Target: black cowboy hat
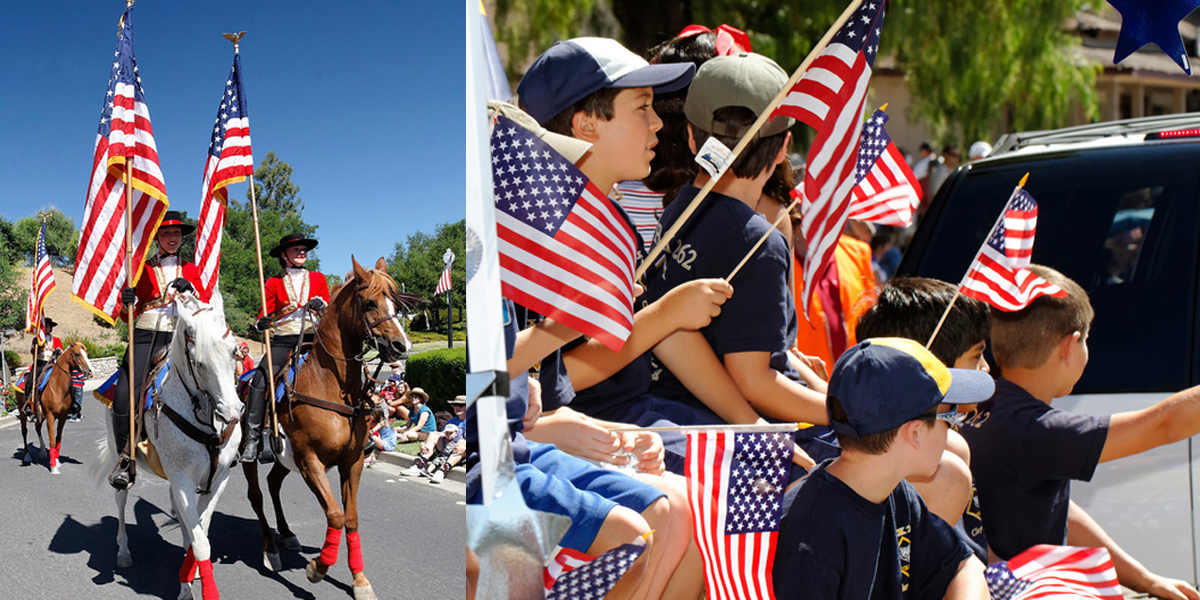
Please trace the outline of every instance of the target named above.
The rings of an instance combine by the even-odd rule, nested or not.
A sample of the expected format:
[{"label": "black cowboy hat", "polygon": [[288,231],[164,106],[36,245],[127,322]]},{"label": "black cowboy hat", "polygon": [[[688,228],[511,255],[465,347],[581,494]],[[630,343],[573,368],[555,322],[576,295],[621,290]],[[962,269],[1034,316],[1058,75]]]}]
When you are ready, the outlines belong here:
[{"label": "black cowboy hat", "polygon": [[196,227],[186,222],[180,212],[172,210],[165,211],[163,219],[159,225],[159,229],[166,227],[178,227],[183,235],[188,235],[194,232]]},{"label": "black cowboy hat", "polygon": [[49,317],[43,317],[43,328],[48,329],[56,327],[57,323],[53,319]]},{"label": "black cowboy hat", "polygon": [[292,233],[282,237],[277,245],[268,252],[271,257],[279,258],[285,249],[291,246],[304,245],[305,249],[310,251],[318,245],[317,240],[305,238],[303,234],[297,233]]}]

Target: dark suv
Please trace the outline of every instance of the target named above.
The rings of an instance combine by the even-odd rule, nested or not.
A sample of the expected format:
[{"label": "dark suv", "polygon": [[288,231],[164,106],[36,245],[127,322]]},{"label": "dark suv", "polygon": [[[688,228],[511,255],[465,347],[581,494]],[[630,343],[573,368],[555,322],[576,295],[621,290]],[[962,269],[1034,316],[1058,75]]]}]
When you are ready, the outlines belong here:
[{"label": "dark suv", "polygon": [[[1200,113],[1094,124],[1053,131],[1012,134],[1002,137],[990,157],[960,167],[940,188],[899,266],[899,273],[959,282],[1017,182],[1028,171],[1027,191],[1038,201],[1039,213],[1032,261],[1054,267],[1086,289],[1096,313],[1089,339],[1090,361],[1072,396],[1056,400],[1054,406],[1077,412],[1108,414],[1144,408],[1177,391],[1200,383],[1200,333],[1197,329],[1197,288],[1200,272]],[[1198,578],[1196,499],[1199,450],[1189,440],[1100,466],[1092,482],[1073,486],[1072,498],[1089,512],[1124,549],[1158,574],[1196,582]]]}]

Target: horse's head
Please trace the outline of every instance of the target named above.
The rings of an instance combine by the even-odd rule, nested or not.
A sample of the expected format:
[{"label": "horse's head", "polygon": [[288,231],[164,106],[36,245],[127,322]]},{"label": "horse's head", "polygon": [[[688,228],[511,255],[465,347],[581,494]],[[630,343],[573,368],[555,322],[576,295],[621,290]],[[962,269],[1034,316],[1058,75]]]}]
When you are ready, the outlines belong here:
[{"label": "horse's head", "polygon": [[178,294],[175,299],[178,316],[175,334],[171,343],[172,371],[189,380],[191,385],[208,396],[212,402],[215,413],[223,422],[228,422],[241,411],[241,402],[237,395],[235,385],[235,356],[237,345],[225,321],[221,295],[216,291],[212,305],[203,303],[192,293]]},{"label": "horse's head", "polygon": [[82,342],[76,341],[70,345],[64,353],[65,359],[70,370],[78,370],[88,379],[92,378],[94,373],[90,365],[88,354]]},{"label": "horse's head", "polygon": [[352,256],[353,270],[350,278],[344,283],[348,290],[343,290],[339,293],[355,293],[358,299],[356,311],[362,315],[358,319],[365,330],[365,336],[376,348],[385,362],[393,362],[407,358],[411,343],[398,317],[395,296],[399,287],[386,271],[387,264],[383,258],[378,259],[374,269],[366,270]]}]

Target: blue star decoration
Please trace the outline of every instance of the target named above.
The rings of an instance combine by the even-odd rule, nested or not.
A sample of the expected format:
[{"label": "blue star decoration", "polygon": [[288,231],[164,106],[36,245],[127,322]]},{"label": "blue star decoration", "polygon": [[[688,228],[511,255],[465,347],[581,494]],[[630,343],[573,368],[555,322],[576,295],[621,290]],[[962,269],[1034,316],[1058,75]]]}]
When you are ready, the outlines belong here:
[{"label": "blue star decoration", "polygon": [[1178,22],[1200,6],[1200,0],[1107,0],[1122,16],[1122,23],[1114,58],[1114,64],[1119,63],[1148,43],[1153,43],[1176,62],[1187,74],[1191,75],[1190,61],[1178,30]]}]

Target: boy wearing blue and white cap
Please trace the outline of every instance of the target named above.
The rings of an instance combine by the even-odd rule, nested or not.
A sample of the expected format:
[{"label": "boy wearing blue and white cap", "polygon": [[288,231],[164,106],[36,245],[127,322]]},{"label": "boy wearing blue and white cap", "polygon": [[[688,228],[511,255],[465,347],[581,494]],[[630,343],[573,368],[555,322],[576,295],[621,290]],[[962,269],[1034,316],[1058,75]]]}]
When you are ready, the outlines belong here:
[{"label": "boy wearing blue and white cap", "polygon": [[838,360],[829,381],[828,415],[842,449],[841,457],[822,463],[786,494],[773,572],[777,599],[807,598],[871,600],[899,598],[987,598],[982,564],[949,524],[928,512],[922,499],[904,478],[930,475],[938,466],[950,426],[962,420],[954,405],[978,403],[995,391],[990,375],[978,370],[949,369],[915,341],[898,338],[874,338],[850,348]]}]

